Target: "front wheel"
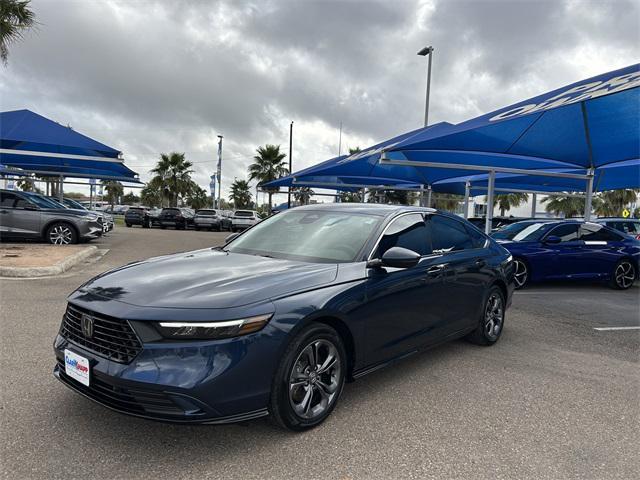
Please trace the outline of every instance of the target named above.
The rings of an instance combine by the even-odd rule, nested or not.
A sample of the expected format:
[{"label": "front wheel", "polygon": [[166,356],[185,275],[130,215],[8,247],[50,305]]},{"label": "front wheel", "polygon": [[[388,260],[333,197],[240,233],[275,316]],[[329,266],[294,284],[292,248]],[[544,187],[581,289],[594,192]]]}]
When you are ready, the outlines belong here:
[{"label": "front wheel", "polygon": [[291,342],[280,363],[273,382],[269,407],[271,417],[279,426],[296,431],[301,431],[318,425],[328,417],[336,405],[344,384],[346,365],[346,352],[341,338],[332,327],[322,324],[312,324],[300,332]]},{"label": "front wheel", "polygon": [[629,288],[634,284],[637,274],[634,264],[629,259],[621,259],[616,265],[612,274],[610,283],[613,288],[621,290],[625,290]]},{"label": "front wheel", "polygon": [[467,336],[468,341],[478,345],[490,346],[496,343],[499,339],[503,331],[505,315],[505,300],[504,295],[499,287],[493,286],[489,291],[483,306],[480,319],[476,329]]},{"label": "front wheel", "polygon": [[514,266],[515,270],[514,275],[514,283],[516,289],[521,289],[525,287],[529,279],[529,270],[527,264],[523,260],[519,259],[514,259]]},{"label": "front wheel", "polygon": [[74,244],[78,243],[78,236],[73,227],[66,223],[62,222],[56,222],[47,229],[46,236],[47,241],[51,244],[62,245]]}]

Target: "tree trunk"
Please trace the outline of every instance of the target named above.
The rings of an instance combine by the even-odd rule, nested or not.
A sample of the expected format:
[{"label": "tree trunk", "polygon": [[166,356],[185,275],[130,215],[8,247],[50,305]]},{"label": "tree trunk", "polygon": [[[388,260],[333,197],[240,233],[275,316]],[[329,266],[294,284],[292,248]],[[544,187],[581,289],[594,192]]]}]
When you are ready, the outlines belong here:
[{"label": "tree trunk", "polygon": [[272,209],[272,192],[268,192],[268,197],[269,207],[268,212],[270,213]]},{"label": "tree trunk", "polygon": [[504,208],[500,208],[501,216],[504,217],[505,215],[506,210]]}]

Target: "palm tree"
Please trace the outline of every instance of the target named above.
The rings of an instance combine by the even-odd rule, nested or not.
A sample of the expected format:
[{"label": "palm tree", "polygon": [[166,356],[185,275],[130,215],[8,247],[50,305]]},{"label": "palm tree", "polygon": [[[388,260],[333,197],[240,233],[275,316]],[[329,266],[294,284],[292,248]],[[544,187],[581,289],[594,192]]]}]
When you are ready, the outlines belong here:
[{"label": "palm tree", "polygon": [[340,198],[341,202],[346,203],[356,203],[361,202],[361,194],[358,192],[343,192],[340,194]]},{"label": "palm tree", "polygon": [[613,217],[621,215],[622,210],[630,204],[636,202],[638,194],[640,190],[636,189],[621,189],[619,190],[615,190],[603,192],[599,194],[599,199],[601,200],[594,208],[595,213],[600,216]]},{"label": "palm tree", "polygon": [[383,202],[385,203],[407,205],[411,205],[416,202],[417,197],[417,193],[412,191],[404,190],[385,190],[383,193]]},{"label": "palm tree", "polygon": [[348,149],[349,153],[349,155],[352,155],[356,153],[359,153],[361,150],[359,146],[351,148]]},{"label": "palm tree", "polygon": [[[254,156],[254,163],[249,166],[249,180],[257,180],[259,186],[288,174],[288,169],[284,160],[286,154],[280,152],[280,146],[268,144],[257,149],[257,155]],[[267,188],[269,207],[270,209],[272,205],[272,194],[278,192],[280,188]]]},{"label": "palm tree", "polygon": [[207,192],[202,188],[194,182],[191,182],[189,190],[186,194],[186,202],[192,209],[196,210],[204,208],[211,205]]},{"label": "palm tree", "polygon": [[107,200],[111,205],[112,212],[116,202],[117,202],[119,197],[123,195],[124,191],[123,185],[119,182],[115,181],[104,181],[102,182],[104,190],[107,192],[106,198],[107,196]]},{"label": "palm tree", "polygon": [[567,217],[567,218],[581,216],[584,214],[585,206],[585,199],[582,197],[577,197],[566,193],[564,194],[552,194],[542,200],[542,203],[546,203],[545,210],[556,215]]},{"label": "palm tree", "polygon": [[30,0],[0,0],[0,58],[5,65],[7,64],[10,44],[22,38],[25,31],[31,28],[35,25],[35,16],[29,7]]},{"label": "palm tree", "polygon": [[519,206],[528,201],[529,195],[525,193],[511,193],[507,194],[501,194],[495,195],[493,202],[494,208],[497,204],[499,207],[501,216],[505,216],[506,211]]},{"label": "palm tree", "polygon": [[141,191],[141,203],[150,207],[163,207],[164,203],[163,201],[166,196],[164,192],[165,188],[164,183],[161,177],[155,176],[152,180],[147,183],[145,187]]},{"label": "palm tree", "polygon": [[299,202],[300,205],[305,205],[309,203],[310,199],[315,193],[310,187],[297,187],[293,189],[294,199]]},{"label": "palm tree", "polygon": [[252,195],[250,191],[250,187],[248,181],[235,179],[230,188],[230,193],[229,198],[231,202],[233,202],[235,209],[243,208],[247,208],[251,202]]},{"label": "palm tree", "polygon": [[170,201],[170,206],[175,207],[178,205],[178,198],[189,193],[192,181],[190,176],[193,171],[191,168],[193,164],[185,159],[185,153],[172,152],[169,154],[161,154],[160,159],[155,168],[150,171],[156,174],[165,182]]},{"label": "palm tree", "polygon": [[460,204],[464,199],[462,196],[453,194],[438,194],[433,196],[433,207],[439,210],[454,212]]}]

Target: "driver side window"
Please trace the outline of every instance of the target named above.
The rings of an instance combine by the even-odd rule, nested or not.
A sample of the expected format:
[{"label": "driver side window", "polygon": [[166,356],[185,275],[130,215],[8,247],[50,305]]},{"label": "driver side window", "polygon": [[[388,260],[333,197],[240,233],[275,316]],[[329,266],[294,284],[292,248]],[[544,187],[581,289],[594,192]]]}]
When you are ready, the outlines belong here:
[{"label": "driver side window", "polygon": [[575,241],[578,239],[578,224],[564,224],[566,225],[561,225],[551,230],[547,236],[555,236],[560,237],[561,243]]},{"label": "driver side window", "polygon": [[432,253],[429,245],[427,228],[423,217],[420,213],[403,215],[393,220],[386,229],[379,243],[373,258],[381,258],[386,251],[393,247],[402,247],[413,251],[423,256]]}]

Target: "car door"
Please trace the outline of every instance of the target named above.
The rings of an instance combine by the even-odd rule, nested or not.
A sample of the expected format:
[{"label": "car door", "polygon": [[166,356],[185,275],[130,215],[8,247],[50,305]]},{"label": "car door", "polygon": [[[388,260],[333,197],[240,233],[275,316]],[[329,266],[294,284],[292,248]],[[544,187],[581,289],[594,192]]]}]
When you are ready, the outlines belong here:
[{"label": "car door", "polygon": [[0,193],[0,236],[7,237],[11,236],[12,230],[12,218],[13,208],[16,197],[15,193],[2,191]]},{"label": "car door", "polygon": [[601,225],[593,223],[586,223],[580,226],[580,239],[583,243],[579,266],[579,274],[586,277],[602,277],[610,274],[613,270],[620,257],[619,249],[623,246],[623,236]]},{"label": "car door", "polygon": [[3,192],[2,208],[1,209],[4,213],[0,213],[6,221],[9,235],[21,237],[39,237],[41,234],[40,230],[41,226],[41,213],[38,207],[17,193]]},{"label": "car door", "polygon": [[490,252],[486,247],[487,239],[482,235],[473,238],[470,231],[463,222],[456,219],[438,214],[427,216],[433,254],[441,254],[441,264],[446,266],[443,275],[443,282],[437,286],[439,302],[439,336],[447,336],[468,328],[476,322],[484,300],[484,295],[492,278],[488,263]]},{"label": "car door", "polygon": [[438,260],[429,256],[428,235],[424,218],[421,213],[410,213],[401,215],[390,222],[383,232],[370,258],[381,258],[385,251],[392,247],[400,247],[407,248],[423,255],[417,266],[405,269],[385,267],[381,268],[369,269],[366,287],[367,300],[357,313],[359,317],[364,319],[366,331],[366,362],[371,365],[385,361],[416,349],[419,345],[424,344],[437,324],[437,317],[431,307],[438,302],[436,290],[432,288],[432,284],[442,282],[438,270]]},{"label": "car door", "polygon": [[[581,264],[581,258],[584,252],[583,248],[584,244],[579,238],[578,231],[580,223],[574,222],[562,224],[551,229],[543,238],[541,242],[545,255],[540,255],[536,262],[538,266],[541,266],[543,271],[550,272],[545,276],[550,279],[557,278],[564,278],[574,276],[580,273],[582,269]],[[552,243],[547,240],[551,237],[559,237],[559,243]]]}]

